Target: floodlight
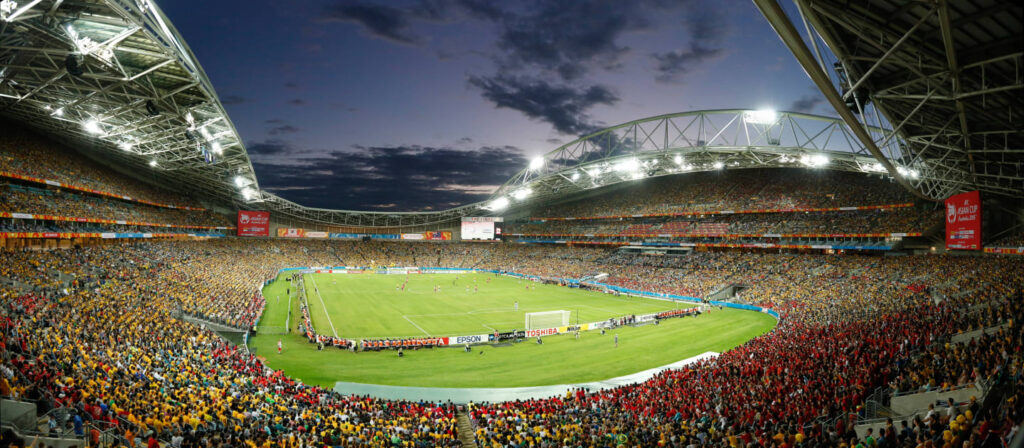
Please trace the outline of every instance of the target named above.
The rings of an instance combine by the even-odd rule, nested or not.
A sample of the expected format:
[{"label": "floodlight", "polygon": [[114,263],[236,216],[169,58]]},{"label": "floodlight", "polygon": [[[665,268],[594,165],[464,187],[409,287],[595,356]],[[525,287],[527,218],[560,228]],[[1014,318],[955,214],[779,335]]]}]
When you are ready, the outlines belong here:
[{"label": "floodlight", "polygon": [[131,144],[127,142],[122,142],[118,145],[122,150],[127,151],[131,151],[132,149],[132,144]]},{"label": "floodlight", "polygon": [[639,168],[639,162],[634,158],[630,158],[619,162],[614,166],[617,171],[630,172],[637,171]]},{"label": "floodlight", "polygon": [[234,178],[234,182],[238,188],[242,188],[245,184],[245,179],[241,176],[237,176]]},{"label": "floodlight", "polygon": [[574,172],[571,176],[571,180],[574,181],[578,180],[580,176],[579,172]]},{"label": "floodlight", "polygon": [[529,168],[531,170],[538,170],[543,167],[544,162],[544,158],[542,157],[536,157],[530,161]]},{"label": "floodlight", "polygon": [[207,127],[202,127],[201,129],[200,127],[200,132],[204,139],[208,141],[212,140],[212,136],[206,128]]},{"label": "floodlight", "polygon": [[156,167],[157,165],[157,161],[154,159],[150,161],[149,164],[152,167]]},{"label": "floodlight", "polygon": [[826,165],[830,162],[829,158],[823,154],[815,154],[811,155],[803,155],[800,160],[804,165],[811,167],[820,167]]},{"label": "floodlight", "polygon": [[212,151],[216,154],[222,154],[223,149],[219,142],[215,141],[213,141],[211,145],[212,149]]},{"label": "floodlight", "polygon": [[724,164],[724,163],[720,161],[716,161],[713,163],[713,167],[716,169],[723,169],[725,165]]},{"label": "floodlight", "polygon": [[750,111],[744,112],[743,119],[748,123],[754,124],[771,125],[776,123],[777,119],[777,114],[774,110],[764,109],[765,110]]},{"label": "floodlight", "polygon": [[599,168],[595,168],[586,172],[590,175],[590,177],[596,178],[597,177],[600,175],[600,170]]},{"label": "floodlight", "polygon": [[532,194],[532,189],[525,187],[516,191],[511,195],[517,200],[523,200],[527,198]]},{"label": "floodlight", "polygon": [[59,117],[64,115],[64,111],[63,107],[62,107],[55,110],[52,115]]},{"label": "floodlight", "polygon": [[195,121],[193,116],[190,111],[186,113],[185,118],[186,122],[190,125],[194,125]]},{"label": "floodlight", "polygon": [[256,191],[250,187],[247,187],[243,189],[242,188],[241,193],[244,198],[244,199],[248,201],[253,199],[256,195]]},{"label": "floodlight", "polygon": [[100,134],[103,132],[99,124],[96,120],[90,120],[82,124],[85,130],[90,133],[96,134]]},{"label": "floodlight", "polygon": [[674,162],[678,165],[682,165],[683,163],[683,159],[680,155],[676,155],[674,158]]},{"label": "floodlight", "polygon": [[508,198],[504,197],[499,197],[490,203],[487,208],[493,211],[497,211],[505,209],[509,204]]}]

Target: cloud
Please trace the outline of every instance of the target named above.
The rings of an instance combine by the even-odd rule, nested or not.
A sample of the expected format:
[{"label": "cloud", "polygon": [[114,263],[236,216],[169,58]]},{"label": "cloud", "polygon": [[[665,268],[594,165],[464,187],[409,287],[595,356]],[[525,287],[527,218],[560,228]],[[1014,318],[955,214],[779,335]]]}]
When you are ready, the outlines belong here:
[{"label": "cloud", "polygon": [[354,3],[342,0],[333,3],[325,7],[320,16],[321,20],[325,22],[342,22],[355,23],[362,26],[368,35],[396,43],[414,45],[419,42],[419,38],[409,30],[410,22],[408,13],[390,6],[360,3]]},{"label": "cloud", "polygon": [[612,69],[620,66],[622,56],[629,52],[629,47],[619,44],[618,40],[626,32],[646,29],[650,26],[644,5],[631,2],[581,1],[543,2],[540,7],[531,9],[528,14],[500,16],[500,32],[497,46],[506,53],[499,63],[503,68],[530,66],[547,70],[568,81],[578,79],[593,67]]},{"label": "cloud", "polygon": [[599,124],[592,122],[586,111],[596,105],[613,105],[619,101],[618,96],[607,87],[602,85],[593,85],[583,88],[552,84],[542,79],[503,75],[500,74],[492,77],[471,76],[468,81],[469,85],[481,90],[481,95],[499,108],[506,108],[519,111],[530,118],[550,123],[559,133],[574,135],[589,133],[599,128]]},{"label": "cloud", "polygon": [[304,99],[300,99],[296,98],[296,99],[289,100],[287,103],[294,106],[303,106],[307,104],[308,104]]},{"label": "cloud", "polygon": [[238,95],[227,95],[221,98],[221,105],[233,105],[240,104],[246,102],[246,98]]},{"label": "cloud", "polygon": [[683,76],[687,74],[704,63],[719,57],[725,54],[725,50],[718,45],[721,39],[729,32],[729,28],[719,9],[699,6],[691,6],[687,11],[684,21],[684,25],[688,32],[690,39],[688,46],[684,48],[668,52],[650,54],[656,63],[656,81],[667,83],[674,83],[683,81]]},{"label": "cloud", "polygon": [[824,102],[824,97],[820,94],[813,94],[805,95],[794,101],[789,107],[788,111],[807,113],[812,113],[816,107]]},{"label": "cloud", "polygon": [[[520,149],[511,146],[482,147],[472,151],[462,151],[447,147],[395,146],[377,146],[373,147],[357,147],[358,152],[329,152],[301,158],[296,165],[283,165],[255,161],[254,166],[263,187],[306,206],[343,209],[405,211],[451,208],[452,204],[462,205],[486,199],[493,190],[526,165],[527,161]],[[272,141],[263,142],[273,148]]]},{"label": "cloud", "polygon": [[284,142],[280,140],[272,139],[267,141],[250,143],[246,145],[246,150],[249,155],[254,157],[279,155],[290,151],[290,147]]},{"label": "cloud", "polygon": [[283,125],[281,126],[272,127],[272,128],[268,130],[268,134],[273,136],[283,134],[290,134],[298,132],[300,128],[290,125]]}]

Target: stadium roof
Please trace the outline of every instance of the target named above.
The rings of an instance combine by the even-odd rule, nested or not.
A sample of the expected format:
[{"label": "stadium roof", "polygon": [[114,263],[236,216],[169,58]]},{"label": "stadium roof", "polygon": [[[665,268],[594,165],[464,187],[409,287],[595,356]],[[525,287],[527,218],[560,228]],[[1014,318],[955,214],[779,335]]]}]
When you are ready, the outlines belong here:
[{"label": "stadium roof", "polygon": [[[833,1],[798,2],[843,65],[846,82],[868,90],[870,112],[855,116],[840,107],[841,119],[782,112],[736,110],[700,111],[652,117],[612,127],[561,146],[524,168],[484,202],[437,212],[406,213],[330,210],[305,207],[261,190],[243,143],[198,61],[171,23],[151,0],[27,0],[0,4],[0,113],[42,130],[121,169],[178,190],[244,208],[268,210],[300,220],[336,226],[381,227],[424,227],[450,222],[462,216],[499,213],[535,201],[640,178],[684,172],[734,168],[799,166],[888,174],[922,197],[940,199],[953,192],[976,188],[1021,197],[1021,87],[1020,16],[1004,18],[1020,8],[989,2],[863,2],[864,7]],[[774,0],[756,1],[814,79],[835,104],[844,104],[835,87],[842,81],[828,77],[822,59],[807,58],[771,9]],[[941,47],[929,43],[931,34],[949,40]],[[867,123],[875,110],[884,117]],[[879,17],[894,18],[889,24],[879,24]],[[896,122],[896,136],[885,128]],[[947,47],[961,52],[950,59]]]},{"label": "stadium roof", "polygon": [[[912,165],[921,165],[921,178],[900,180],[932,199],[942,199],[954,193],[974,189],[1016,197],[1024,197],[1024,94],[1024,32],[1022,28],[1022,5],[1017,2],[989,0],[813,0],[795,0],[802,26],[795,26],[776,0],[753,0],[834,107],[849,124],[888,124],[904,142],[899,152],[885,155]],[[862,141],[868,148],[875,142]]]}]

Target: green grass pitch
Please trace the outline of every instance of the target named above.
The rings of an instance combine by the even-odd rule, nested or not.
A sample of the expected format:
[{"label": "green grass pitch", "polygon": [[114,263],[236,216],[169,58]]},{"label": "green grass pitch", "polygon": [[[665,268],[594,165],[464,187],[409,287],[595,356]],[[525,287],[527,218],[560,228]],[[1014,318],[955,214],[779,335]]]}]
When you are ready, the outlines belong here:
[{"label": "green grass pitch", "polygon": [[[352,353],[331,348],[319,351],[294,330],[300,319],[298,300],[292,299],[292,335],[258,335],[250,339],[250,346],[272,366],[308,383],[331,387],[338,381],[429,387],[515,387],[595,381],[625,375],[688,358],[708,351],[723,352],[773,328],[775,319],[763,313],[733,310],[715,310],[695,318],[668,319],[659,325],[618,328],[603,336],[596,331],[584,332],[579,342],[570,335],[548,336],[542,346],[529,341],[509,347],[476,346],[469,355],[460,348],[439,348],[409,351],[400,360],[394,351]],[[524,328],[525,312],[564,310],[572,312],[571,323],[586,323],[629,314],[640,314],[692,306],[692,304],[616,296],[480,273],[459,275],[457,281],[454,274],[411,274],[405,291],[395,289],[407,276],[367,274],[356,275],[316,274],[306,275],[307,298],[314,325],[321,334],[333,334],[331,323],[340,337],[357,338],[469,335]],[[263,289],[267,304],[260,326],[283,326],[288,312],[286,289],[291,286],[282,278]],[[275,353],[278,339],[286,346],[283,355]],[[619,348],[614,347],[612,333],[620,336]],[[441,293],[433,293],[434,285],[441,285]],[[519,311],[512,309],[518,300]]]}]

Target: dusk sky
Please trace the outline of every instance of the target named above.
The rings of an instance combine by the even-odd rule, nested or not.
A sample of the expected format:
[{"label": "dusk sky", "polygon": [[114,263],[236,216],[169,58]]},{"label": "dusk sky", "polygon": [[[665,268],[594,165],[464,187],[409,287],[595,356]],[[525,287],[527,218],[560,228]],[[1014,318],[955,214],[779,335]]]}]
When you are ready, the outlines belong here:
[{"label": "dusk sky", "polygon": [[247,147],[263,189],[310,207],[390,211],[439,210],[482,200],[532,158],[602,127],[649,116],[702,109],[765,108],[835,115],[750,0],[493,2],[482,0],[436,1],[184,1],[159,2],[205,69]]}]

